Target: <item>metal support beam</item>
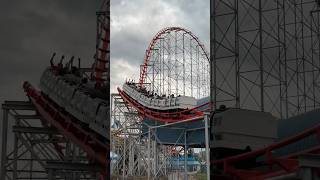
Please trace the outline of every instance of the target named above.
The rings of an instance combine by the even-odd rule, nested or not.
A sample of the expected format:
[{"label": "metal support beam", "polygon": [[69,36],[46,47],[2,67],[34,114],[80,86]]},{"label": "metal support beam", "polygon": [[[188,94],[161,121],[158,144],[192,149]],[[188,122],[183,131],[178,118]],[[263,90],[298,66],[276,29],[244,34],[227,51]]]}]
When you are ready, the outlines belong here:
[{"label": "metal support beam", "polygon": [[[3,130],[2,132],[1,175],[0,180],[13,179],[53,179],[62,178],[58,175],[62,174],[64,178],[85,179],[98,179],[103,168],[97,164],[89,164],[88,157],[86,153],[79,147],[74,144],[70,141],[66,141],[66,138],[55,129],[47,126],[45,119],[36,113],[35,108],[30,103],[23,101],[6,101],[2,106],[3,113],[2,126]],[[13,133],[14,140],[12,144],[7,142],[8,137],[11,137],[10,133]],[[57,164],[65,162],[64,160],[72,161],[74,170],[70,164]],[[63,151],[63,147],[70,147],[70,150]],[[46,172],[46,164],[49,169]],[[59,172],[59,168],[64,170]],[[88,167],[85,166],[87,162]]]},{"label": "metal support beam", "polygon": [[187,131],[185,131],[184,134],[184,179],[187,180],[188,178],[187,161],[188,156],[187,153],[188,149],[187,144]]},{"label": "metal support beam", "polygon": [[53,128],[49,128],[37,127],[29,127],[17,126],[13,126],[12,129],[13,132],[22,133],[27,133],[44,134],[59,134],[57,130]]},{"label": "metal support beam", "polygon": [[1,174],[0,179],[5,179],[6,173],[7,155],[7,142],[8,130],[7,132],[8,126],[8,109],[7,109],[3,107],[3,111],[2,128],[2,143],[1,160]]},{"label": "metal support beam", "polygon": [[210,179],[210,154],[209,141],[210,143],[209,138],[209,115],[210,115],[209,113],[205,113],[204,117],[205,125],[205,147],[206,151],[205,149],[206,157],[206,167],[207,173],[206,171],[207,177],[208,180]]},{"label": "metal support beam", "polygon": [[[13,149],[14,153],[13,151],[14,155],[14,165],[13,169],[14,167],[13,174],[13,180],[16,180],[18,177],[18,172],[17,174],[18,168],[18,155],[19,147],[18,149],[19,140],[17,134],[18,133],[14,133],[14,151]],[[15,118],[15,123],[16,125],[20,125],[20,120],[22,119]]]},{"label": "metal support beam", "polygon": [[82,171],[93,172],[101,172],[101,166],[93,164],[79,163],[68,162],[58,161],[48,161],[45,166],[46,169],[58,170],[62,170],[78,172]]},{"label": "metal support beam", "polygon": [[[158,157],[157,150],[157,144],[156,139],[155,139],[152,144],[153,144],[152,148],[153,158],[153,175],[155,176],[157,173],[157,162],[158,164],[157,159],[157,155]],[[154,133],[156,133],[155,131]]]},{"label": "metal support beam", "polygon": [[18,119],[29,120],[33,120],[31,119],[37,120],[41,118],[41,116],[37,115],[15,115],[15,118]]},{"label": "metal support beam", "polygon": [[147,174],[148,180],[150,180],[151,174],[151,159],[150,161],[151,157],[151,146],[150,148],[151,144],[151,130],[149,127],[148,132],[148,147],[147,145],[148,149],[147,148],[148,159]]},{"label": "metal support beam", "polygon": [[17,134],[17,136],[22,143],[29,151],[32,156],[36,159],[37,159],[39,164],[43,167],[45,167],[45,163],[42,161],[39,160],[41,159],[39,155],[39,154],[35,152],[33,147],[31,147],[33,146],[29,144],[27,139],[23,138],[21,134]]},{"label": "metal support beam", "polygon": [[122,165],[122,178],[125,179],[125,177],[126,173],[125,173],[127,169],[126,164],[126,150],[127,152],[126,146],[127,148],[126,143],[126,138],[124,138],[124,148],[123,152]]},{"label": "metal support beam", "polygon": [[32,102],[26,101],[5,101],[3,105],[2,103],[2,109],[20,110],[35,110],[34,106],[30,103]]}]

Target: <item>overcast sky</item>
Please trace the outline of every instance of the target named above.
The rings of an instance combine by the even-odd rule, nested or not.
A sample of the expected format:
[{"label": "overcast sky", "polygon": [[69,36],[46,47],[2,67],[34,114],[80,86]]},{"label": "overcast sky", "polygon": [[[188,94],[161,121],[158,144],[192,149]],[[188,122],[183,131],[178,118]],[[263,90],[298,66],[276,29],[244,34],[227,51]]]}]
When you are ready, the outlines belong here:
[{"label": "overcast sky", "polygon": [[[101,0],[27,0],[29,1],[18,0],[12,1],[8,0],[0,1],[0,104],[5,100],[26,100],[22,87],[23,81],[29,81],[36,86],[39,84],[40,77],[45,68],[49,65],[49,60],[53,52],[57,53],[57,61],[62,54],[69,58],[73,55],[81,58],[84,65],[89,66],[93,63],[93,56],[95,51],[96,21],[95,13],[101,4]],[[152,37],[161,29],[170,26],[180,26],[191,30],[209,48],[209,0],[112,0],[111,5],[111,92],[116,92],[116,87],[122,84],[126,78],[133,78],[138,79],[139,75],[139,66],[143,60],[144,53]]]},{"label": "overcast sky", "polygon": [[0,1],[0,21],[1,25],[0,32],[0,101],[7,100],[19,100],[24,99],[24,94],[22,88],[23,81],[29,81],[36,85],[39,83],[40,76],[45,68],[49,64],[49,60],[53,52],[56,52],[59,57],[64,54],[69,58],[73,55],[81,57],[85,64],[92,64],[95,47],[95,12],[100,3],[98,1],[56,0],[52,1],[46,0],[10,1]]},{"label": "overcast sky", "polygon": [[[7,100],[20,100],[24,98],[24,94],[22,88],[23,81],[29,81],[37,86],[41,74],[45,68],[49,64],[49,60],[53,52],[57,53],[58,59],[63,54],[69,58],[73,55],[81,57],[85,65],[91,65],[95,47],[95,12],[102,1],[53,0],[55,1],[43,0],[32,0],[24,1],[0,1],[0,20],[1,24],[0,33],[0,101]],[[209,1],[199,0],[158,0],[154,1],[146,0],[112,0],[111,5],[111,77],[112,82],[111,87],[111,92],[115,92],[117,86],[121,85],[127,78],[139,79],[139,66],[143,60],[144,53],[152,37],[161,29],[170,26],[180,26],[191,30],[209,49]]]},{"label": "overcast sky", "polygon": [[[49,64],[49,60],[53,52],[56,52],[59,57],[64,54],[68,58],[73,55],[83,58],[83,64],[90,65],[93,61],[93,56],[95,49],[95,12],[101,2],[97,1],[59,0],[1,0],[0,3],[0,95],[0,103],[2,104],[4,100],[27,100],[22,88],[23,81],[30,81],[33,85],[37,86],[39,82],[41,74]],[[9,141],[11,143],[12,133],[9,133]],[[0,111],[0,117],[2,117],[2,111]]]},{"label": "overcast sky", "polygon": [[178,26],[183,27],[193,32],[205,45],[208,51],[209,49],[209,0],[126,0],[115,0],[111,2],[111,92],[116,92],[116,87],[122,85],[126,78],[134,79],[137,81],[139,78],[139,66],[142,64],[144,55],[150,41],[157,32],[166,27],[173,26]]}]

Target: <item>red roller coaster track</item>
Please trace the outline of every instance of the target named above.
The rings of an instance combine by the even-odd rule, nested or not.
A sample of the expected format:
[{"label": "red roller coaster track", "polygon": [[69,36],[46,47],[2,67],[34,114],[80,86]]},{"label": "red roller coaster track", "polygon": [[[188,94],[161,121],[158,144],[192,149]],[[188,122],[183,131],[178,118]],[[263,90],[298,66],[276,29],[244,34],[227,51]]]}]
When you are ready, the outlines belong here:
[{"label": "red roller coaster track", "polygon": [[[283,175],[290,173],[295,172],[299,169],[299,162],[297,158],[299,155],[306,154],[320,154],[320,145],[315,146],[309,149],[304,150],[300,152],[297,152],[283,156],[278,157],[272,154],[276,150],[289,145],[297,142],[301,140],[309,137],[315,135],[319,138],[320,128],[320,124],[314,127],[306,130],[291,137],[289,137],[281,141],[259,150],[254,151],[230,157],[220,160],[213,161],[214,165],[223,167],[224,173],[231,175],[237,179],[256,180],[261,180],[272,177]],[[269,167],[267,171],[257,170],[246,170],[233,167],[233,164],[240,162],[243,162],[251,158],[259,157],[264,156],[265,160],[263,161],[263,165]],[[280,169],[274,168],[276,165],[280,167]]]},{"label": "red roller coaster track", "polygon": [[94,78],[96,82],[96,87],[98,88],[103,87],[107,87],[105,83],[108,81],[109,77],[109,70],[108,65],[109,67],[110,51],[110,2],[111,1],[108,0],[104,1],[101,7],[101,12],[97,13],[98,17],[97,38],[96,51],[95,58],[96,58],[93,69],[94,73]]},{"label": "red roller coaster track", "polygon": [[[209,106],[209,102],[191,109],[178,110],[174,112],[169,112],[159,111],[151,109],[144,107],[125,93],[125,92],[118,88],[119,93],[124,100],[138,111],[142,116],[146,117],[162,122],[170,123],[171,122],[175,122],[194,119],[194,120],[203,118],[203,111],[210,109],[204,106]],[[199,39],[190,31],[180,27],[167,27],[158,32],[153,38],[150,43],[148,47],[144,58],[142,70],[140,72],[139,87],[142,88],[146,80],[147,70],[152,53],[159,39],[161,39],[163,34],[164,36],[166,33],[175,32],[182,32],[183,34],[187,34],[196,42],[198,47],[200,47],[208,64],[209,61],[209,56],[205,49],[205,47],[201,44]]]},{"label": "red roller coaster track", "polygon": [[209,56],[205,49],[203,44],[201,44],[197,36],[196,36],[190,31],[180,27],[169,27],[165,28],[160,31],[154,36],[149,45],[145,55],[142,69],[140,73],[140,77],[139,82],[140,87],[142,87],[144,82],[145,82],[146,74],[150,57],[151,57],[152,51],[156,43],[163,34],[173,31],[180,31],[185,33],[189,35],[198,43],[200,47],[205,53],[204,53],[207,59],[209,60]]},{"label": "red roller coaster track", "polygon": [[[222,177],[226,179],[260,180],[264,179],[284,175],[298,171],[300,167],[298,156],[305,154],[320,154],[320,144],[318,144],[311,148],[298,152],[291,153],[284,156],[278,156],[273,153],[280,148],[286,147],[311,136],[317,136],[320,143],[320,125],[314,127],[282,140],[264,148],[250,152],[217,160],[212,162],[213,166],[219,167],[227,177]],[[143,117],[146,117],[157,121],[169,123],[191,119],[198,120],[203,118],[203,112],[208,109],[202,110],[200,109],[204,106],[209,105],[208,103],[191,109],[183,110],[178,110],[175,112],[160,112],[156,110],[145,107],[132,98],[119,88],[118,87],[118,92],[125,102],[136,109]],[[203,51],[205,51],[203,46],[199,42],[198,38],[194,36],[191,32],[179,27],[169,27],[171,28],[166,28],[157,33],[149,45],[146,54],[145,54],[143,66],[140,72],[139,86],[142,88],[145,83],[147,70],[150,57],[157,41],[162,35],[171,31],[182,31],[192,36],[200,45]],[[254,167],[245,169],[235,166],[235,164],[247,161],[249,159],[256,158],[261,156],[262,158],[261,162]],[[221,176],[213,174],[213,177],[218,179],[222,178]],[[258,167],[268,167],[262,170]]]},{"label": "red roller coaster track", "polygon": [[203,117],[203,112],[209,109],[210,109],[210,107],[203,110],[199,110],[199,109],[209,105],[209,103],[206,103],[191,109],[180,110],[175,112],[161,112],[149,109],[143,106],[129,96],[119,88],[118,87],[118,91],[120,95],[124,100],[126,102],[136,109],[142,116],[146,117],[162,122],[170,123],[175,122],[181,121],[194,119],[195,120],[202,119]]},{"label": "red roller coaster track", "polygon": [[[76,119],[62,110],[63,108],[58,106],[49,99],[45,97],[29,83],[25,82],[23,86],[26,93],[29,98],[36,108],[38,112],[47,122],[51,124],[59,130],[64,136],[80,146],[83,150],[87,152],[89,159],[98,163],[104,168],[105,170],[108,164],[107,155],[109,151],[109,147],[107,143],[102,141],[92,132],[88,131],[81,127],[81,126]],[[103,175],[107,174],[107,172],[102,172]]]}]

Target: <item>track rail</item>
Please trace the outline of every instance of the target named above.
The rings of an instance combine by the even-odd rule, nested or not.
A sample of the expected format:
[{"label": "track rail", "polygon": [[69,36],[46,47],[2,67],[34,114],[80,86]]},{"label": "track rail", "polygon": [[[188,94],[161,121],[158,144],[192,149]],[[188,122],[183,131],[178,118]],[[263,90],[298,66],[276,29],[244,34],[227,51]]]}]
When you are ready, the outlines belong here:
[{"label": "track rail", "polygon": [[137,110],[140,114],[144,116],[161,122],[170,123],[182,121],[187,120],[195,119],[195,120],[203,118],[204,113],[203,112],[207,109],[199,111],[199,109],[205,106],[209,106],[209,102],[191,109],[182,110],[175,112],[165,112],[161,111],[161,112],[149,109],[148,109],[129,96],[123,91],[119,88],[118,87],[118,91],[123,100],[129,104]]},{"label": "track rail", "polygon": [[[299,168],[299,162],[297,158],[299,155],[306,154],[320,154],[320,141],[319,137],[320,133],[320,124],[312,128],[306,130],[300,133],[283,140],[275,143],[267,147],[254,151],[222,159],[223,160],[217,160],[212,162],[214,166],[219,166],[223,167],[223,173],[230,174],[239,179],[249,179],[256,180],[279,176],[280,175],[284,175],[289,173],[296,172]],[[295,152],[295,153],[284,156],[277,157],[273,155],[273,151],[299,141],[305,138],[312,136],[312,135],[316,135],[318,138],[318,145],[300,152]],[[238,169],[232,166],[233,164],[245,161],[251,158],[259,157],[257,156],[264,156],[266,160],[262,164],[268,166],[270,170],[265,172],[261,171],[249,170]],[[282,170],[271,170],[276,165],[280,166]]]},{"label": "track rail", "polygon": [[162,35],[171,31],[181,31],[185,33],[190,35],[199,45],[199,46],[203,51],[208,61],[209,61],[209,55],[205,49],[204,45],[201,43],[197,36],[196,36],[190,31],[181,27],[168,27],[161,30],[154,36],[149,45],[145,55],[142,69],[140,73],[139,86],[142,87],[145,81],[148,65],[150,57],[151,57],[152,51],[153,50],[156,43],[161,37]]},{"label": "track rail", "polygon": [[93,66],[94,78],[96,82],[96,88],[102,88],[100,87],[108,88],[106,82],[109,82],[109,78],[110,54],[110,2],[109,0],[105,0],[102,4],[100,10],[101,8],[100,12],[97,12],[97,42],[96,47],[95,62]]},{"label": "track rail", "polygon": [[[102,140],[96,135],[94,133],[87,130],[80,125],[78,120],[73,117],[65,112],[64,112],[62,107],[60,107],[45,97],[28,82],[24,82],[23,87],[26,94],[30,99],[36,108],[39,114],[50,124],[57,128],[66,138],[79,145],[88,155],[88,159],[97,163],[101,165],[103,169],[107,169],[108,162],[107,158],[107,154],[109,151],[109,147],[107,143]],[[108,174],[107,170],[106,172],[102,172],[103,176],[104,175]]]},{"label": "track rail", "polygon": [[[320,154],[320,143],[313,147],[300,152],[296,152],[285,156],[277,156],[272,153],[279,148],[285,147],[292,144],[309,137],[313,135],[320,137],[320,124],[312,128],[306,130],[300,133],[270,145],[264,148],[254,151],[218,160],[212,162],[213,165],[222,168],[223,172],[237,179],[250,180],[262,180],[268,178],[284,175],[295,172],[299,169],[299,160],[296,158],[304,154]],[[203,112],[207,109],[201,111],[198,109],[209,105],[209,103],[206,103],[200,106],[198,106],[192,109],[182,110],[175,112],[159,112],[145,107],[132,98],[119,88],[118,87],[118,91],[123,100],[138,111],[142,116],[158,121],[163,122],[167,122],[172,123],[190,119],[201,120],[204,116]],[[243,169],[234,167],[234,163],[235,164],[247,161],[249,159],[255,158],[263,156],[266,159],[258,166],[267,166],[269,170],[267,171],[255,170],[255,168],[249,169]],[[276,166],[281,167],[277,169],[273,167]],[[219,179],[221,177],[215,176],[214,177]]]}]

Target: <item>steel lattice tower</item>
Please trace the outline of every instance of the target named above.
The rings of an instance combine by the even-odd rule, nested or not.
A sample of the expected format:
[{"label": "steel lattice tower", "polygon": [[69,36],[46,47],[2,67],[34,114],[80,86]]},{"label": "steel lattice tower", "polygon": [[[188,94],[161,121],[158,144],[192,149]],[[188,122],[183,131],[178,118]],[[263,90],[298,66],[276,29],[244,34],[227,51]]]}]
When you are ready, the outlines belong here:
[{"label": "steel lattice tower", "polygon": [[319,9],[317,1],[299,0],[232,0],[228,1],[218,0],[211,0],[211,69],[211,77],[212,81],[211,90],[211,100],[216,110],[222,104],[233,107],[257,110],[270,112],[281,118],[285,118],[306,112],[319,107],[319,86],[318,88],[320,67],[319,58]]},{"label": "steel lattice tower", "polygon": [[1,179],[100,179],[101,166],[91,163],[87,158],[87,153],[59,132],[56,128],[45,121],[43,117],[38,114],[33,104],[27,101],[6,101],[2,106],[3,115],[2,128],[2,134],[1,175]]},{"label": "steel lattice tower", "polygon": [[[184,127],[178,128],[174,125],[186,123],[187,122],[171,120],[162,124],[167,119],[150,115],[148,117],[147,109],[140,106],[137,108],[125,98],[118,87],[119,94],[112,95],[112,107],[111,150],[116,155],[111,162],[112,175],[116,177],[128,178],[133,177],[147,177],[151,179],[157,179],[172,176],[183,176],[186,178],[193,175],[188,174],[187,166],[188,152],[192,148],[188,141],[193,132],[205,129],[201,125],[190,129]],[[168,27],[159,31],[152,39],[146,51],[143,63],[140,69],[140,78],[136,86],[143,88],[150,92],[163,96],[188,96],[200,99],[209,97],[209,56],[198,38],[190,31],[180,27]],[[158,132],[163,128],[167,128],[179,132],[179,137],[172,142],[161,141]],[[173,157],[183,157],[184,159],[178,166],[173,163]],[[153,118],[158,119],[152,124],[148,124],[147,120]],[[202,109],[209,108],[206,102]]]}]

